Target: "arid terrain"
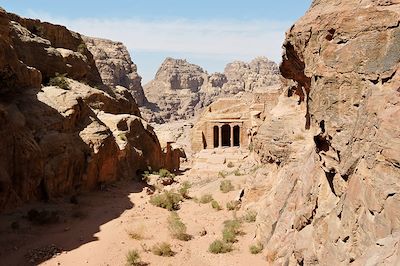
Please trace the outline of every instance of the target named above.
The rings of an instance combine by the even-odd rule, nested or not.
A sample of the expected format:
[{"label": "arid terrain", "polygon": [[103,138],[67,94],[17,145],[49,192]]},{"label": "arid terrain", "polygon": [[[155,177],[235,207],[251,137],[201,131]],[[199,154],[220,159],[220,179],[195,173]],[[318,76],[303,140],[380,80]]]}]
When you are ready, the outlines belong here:
[{"label": "arid terrain", "polygon": [[85,36],[59,25],[21,17],[0,8],[0,265],[360,265],[400,265],[400,20],[400,0],[314,0],[309,9],[286,33],[280,66],[262,55],[247,62],[233,61],[220,73],[209,73],[200,66],[183,59],[166,58],[151,81],[144,84],[126,46],[121,42]]},{"label": "arid terrain", "polygon": [[[147,184],[130,181],[126,181],[107,186],[101,191],[76,196],[76,203],[71,203],[69,198],[63,198],[47,204],[33,204],[17,210],[10,214],[2,215],[1,223],[2,235],[1,244],[3,248],[1,255],[4,265],[23,265],[27,264],[54,265],[125,265],[126,255],[132,249],[139,249],[143,262],[153,265],[240,265],[250,262],[254,265],[265,265],[265,260],[261,254],[251,255],[249,247],[257,243],[255,220],[241,221],[241,232],[233,246],[233,251],[227,254],[214,255],[208,251],[209,246],[215,239],[222,239],[224,221],[243,218],[252,210],[252,206],[262,195],[252,190],[251,177],[260,166],[249,157],[248,151],[232,150],[222,150],[217,154],[205,153],[194,160],[189,169],[185,170],[176,177],[176,183],[163,188],[169,190],[177,190],[186,181],[191,184],[188,194],[189,198],[182,202],[177,212],[187,228],[187,233],[191,239],[187,241],[176,240],[168,229],[168,218],[172,212],[152,205],[149,201],[151,196],[146,193]],[[39,210],[56,211],[58,220],[53,223],[37,225],[28,222],[27,213],[33,208]],[[150,248],[161,241],[169,243],[175,255],[171,257],[161,257],[153,254]],[[249,195],[245,197],[239,210],[227,210],[226,204],[238,197],[242,188],[248,189]],[[201,197],[209,193],[220,205],[222,210],[215,210],[210,202],[201,203]],[[224,193],[220,190],[221,181],[230,180],[233,186],[231,191]],[[18,224],[18,229],[11,228],[11,223]],[[204,164],[208,166],[207,172],[203,170]],[[149,178],[159,178],[156,174]]]}]

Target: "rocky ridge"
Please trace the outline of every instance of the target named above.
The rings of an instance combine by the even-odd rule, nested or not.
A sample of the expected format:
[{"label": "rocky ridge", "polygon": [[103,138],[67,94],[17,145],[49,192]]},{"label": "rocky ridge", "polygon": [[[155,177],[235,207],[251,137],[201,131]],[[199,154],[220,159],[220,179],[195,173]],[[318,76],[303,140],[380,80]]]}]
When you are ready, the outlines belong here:
[{"label": "rocky ridge", "polygon": [[279,98],[278,104],[267,112],[266,118],[256,137],[254,148],[261,161],[268,166],[257,174],[253,184],[262,184],[268,192],[259,201],[260,211],[258,237],[266,246],[268,262],[275,265],[327,265],[333,262],[337,265],[398,265],[400,258],[398,244],[400,240],[398,232],[400,227],[399,216],[400,140],[400,129],[398,120],[400,116],[399,33],[400,1],[347,1],[314,0],[311,9],[286,33],[285,51],[280,69],[283,76],[288,79],[286,90]]},{"label": "rocky ridge", "polygon": [[130,55],[126,47],[120,42],[114,42],[110,40],[88,37],[83,35],[83,39],[89,51],[93,54],[94,60],[104,84],[113,88],[121,86],[127,89],[132,95],[138,105],[142,106],[147,103],[141,83],[141,78],[137,72],[137,66],[133,63]]},{"label": "rocky ridge", "polygon": [[248,63],[236,61],[227,65],[225,69],[224,73],[217,73],[209,74],[200,67],[181,59],[168,58],[163,62],[154,79],[144,86],[144,91],[150,103],[147,108],[151,110],[150,115],[146,115],[146,108],[141,108],[145,118],[153,122],[161,123],[171,121],[191,118],[196,114],[200,113],[204,108],[220,97],[229,97],[233,96],[244,97],[252,92],[268,90],[269,86],[279,86],[280,82],[280,76],[278,66],[273,62],[264,57],[259,57]]},{"label": "rocky ridge", "polygon": [[[24,202],[36,199],[48,199],[68,193],[76,193],[83,190],[99,187],[106,183],[123,178],[133,178],[148,168],[157,169],[162,167],[172,170],[179,167],[179,157],[181,152],[170,147],[163,151],[151,126],[141,118],[140,112],[130,90],[121,86],[111,87],[104,85],[92,55],[79,34],[70,31],[62,26],[24,18],[8,13],[1,9],[0,14],[0,107],[0,203],[0,210]],[[49,81],[53,86],[46,85]],[[104,84],[109,82],[106,78]]]}]

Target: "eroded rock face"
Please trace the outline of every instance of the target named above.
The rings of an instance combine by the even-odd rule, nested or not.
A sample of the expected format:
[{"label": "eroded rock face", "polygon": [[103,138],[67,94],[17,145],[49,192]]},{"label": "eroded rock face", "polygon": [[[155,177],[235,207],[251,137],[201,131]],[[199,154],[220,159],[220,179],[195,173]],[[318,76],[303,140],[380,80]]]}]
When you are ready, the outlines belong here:
[{"label": "eroded rock face", "polygon": [[109,40],[102,39],[83,36],[86,46],[93,55],[96,65],[99,70],[102,79],[105,84],[111,87],[121,86],[127,88],[139,106],[143,106],[147,101],[146,97],[145,97],[141,83],[141,78],[138,74],[136,65],[134,64],[126,47],[122,43]]},{"label": "eroded rock face", "polygon": [[271,86],[279,86],[280,82],[280,76],[278,66],[273,62],[263,57],[259,57],[248,63],[237,61],[227,65],[224,73],[217,73],[209,74],[200,67],[190,63],[185,60],[168,58],[163,62],[156,75],[155,79],[146,84],[144,88],[146,95],[150,102],[147,106],[147,108],[141,108],[145,118],[153,122],[164,122],[191,118],[202,111],[204,107],[209,105],[218,98],[245,94],[257,91],[266,91]]},{"label": "eroded rock face", "polygon": [[16,51],[12,48],[13,43],[11,37],[10,21],[7,14],[4,10],[0,8],[0,69],[0,78],[1,82],[0,93],[6,93],[6,92],[19,90],[31,87],[39,88],[41,83],[42,77],[40,72],[28,66],[19,60]]},{"label": "eroded rock face", "polygon": [[14,49],[18,56],[18,58],[26,64],[37,69],[42,73],[43,80],[44,84],[57,74],[66,74],[70,78],[82,81],[91,85],[98,85],[103,83],[94,62],[92,54],[87,50],[81,37],[78,33],[72,32],[63,26],[55,25],[37,20],[22,18],[13,14],[7,14],[10,21],[10,36],[12,40]]},{"label": "eroded rock face", "polygon": [[[133,178],[149,168],[155,169],[166,168],[170,170],[178,169],[181,151],[171,148],[163,150],[152,128],[141,118],[139,110],[129,89],[120,86],[110,87],[103,85],[93,60],[92,54],[82,45],[83,41],[78,34],[69,31],[64,27],[18,17],[0,10],[0,46],[5,49],[0,51],[0,76],[1,80],[0,101],[0,210],[34,199],[47,199],[69,193],[95,188],[109,182],[124,178]],[[67,73],[68,78],[63,79],[69,86],[45,86],[46,81],[57,73]],[[126,65],[132,62],[127,58]],[[95,89],[91,84],[97,84]]]},{"label": "eroded rock face", "polygon": [[[278,105],[268,113],[265,123],[261,128],[255,144],[256,151],[264,162],[270,162],[270,170],[263,177],[269,188],[261,205],[260,230],[259,235],[266,245],[267,257],[271,263],[282,264],[324,265],[334,262],[339,265],[346,265],[353,262],[357,265],[376,264],[392,265],[399,263],[400,253],[396,246],[398,242],[400,187],[400,125],[397,121],[400,116],[400,102],[399,49],[400,38],[399,31],[400,3],[396,1],[321,1],[314,1],[306,15],[295,24],[287,34],[284,45],[285,51],[281,68],[282,75],[297,82],[297,86],[290,86],[283,96],[294,98],[292,102],[281,97]],[[284,129],[292,132],[280,133]],[[272,139],[271,131],[276,133]],[[298,101],[298,107],[292,104]]]}]

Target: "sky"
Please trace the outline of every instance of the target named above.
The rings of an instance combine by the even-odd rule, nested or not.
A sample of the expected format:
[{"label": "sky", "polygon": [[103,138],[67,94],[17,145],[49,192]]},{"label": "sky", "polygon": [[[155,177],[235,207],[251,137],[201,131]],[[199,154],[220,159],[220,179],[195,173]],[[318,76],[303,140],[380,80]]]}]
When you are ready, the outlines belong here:
[{"label": "sky", "polygon": [[226,64],[235,60],[249,61],[258,56],[265,56],[278,63],[280,62],[284,35],[291,25],[304,14],[311,4],[311,0],[203,0],[199,1],[179,0],[116,0],[112,1],[72,0],[65,1],[43,0],[0,0],[0,6],[9,11],[24,17],[34,18],[66,26],[70,29],[85,35],[109,39],[122,42],[127,46],[133,61],[137,64],[139,73],[143,78],[143,84],[153,79],[157,70],[166,57],[182,58],[200,66],[210,73],[223,71]]}]

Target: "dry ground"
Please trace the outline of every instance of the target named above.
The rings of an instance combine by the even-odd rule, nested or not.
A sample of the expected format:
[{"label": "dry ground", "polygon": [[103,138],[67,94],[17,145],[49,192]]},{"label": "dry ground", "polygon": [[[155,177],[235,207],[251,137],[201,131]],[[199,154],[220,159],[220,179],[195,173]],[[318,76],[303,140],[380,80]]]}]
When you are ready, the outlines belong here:
[{"label": "dry ground", "polygon": [[[30,205],[8,214],[2,214],[0,222],[1,245],[0,256],[0,265],[32,265],[42,263],[41,265],[125,265],[127,253],[133,249],[138,249],[142,262],[153,265],[267,265],[265,258],[262,254],[251,255],[248,247],[255,242],[256,223],[243,223],[242,231],[246,234],[239,236],[232,252],[218,255],[210,253],[207,248],[214,240],[222,238],[223,221],[242,216],[251,202],[245,197],[240,210],[236,212],[226,210],[226,203],[236,198],[241,188],[245,188],[256,167],[254,162],[246,156],[240,159],[236,157],[234,162],[228,168],[229,159],[220,164],[215,163],[203,170],[195,167],[177,176],[177,182],[165,189],[178,188],[183,181],[191,182],[190,196],[199,198],[206,193],[212,194],[224,209],[220,211],[213,210],[210,204],[202,204],[189,199],[183,201],[178,214],[187,227],[187,231],[193,238],[188,242],[172,239],[167,227],[167,219],[170,214],[167,210],[149,204],[150,195],[145,192],[144,185],[129,181],[124,181],[108,187],[104,190],[77,196],[78,204],[71,204],[69,198],[60,199],[56,202]],[[25,216],[31,208],[53,210],[57,210],[60,220],[54,224],[42,225],[33,225]],[[175,255],[168,258],[157,256],[148,251],[154,244],[163,241],[170,243]],[[219,186],[222,179],[228,179],[234,184],[235,190],[225,194],[220,191]],[[225,154],[203,154],[213,162],[218,162]],[[260,196],[255,193],[247,193],[252,201],[257,201]],[[42,252],[50,252],[53,257],[47,260]],[[136,233],[141,239],[135,239],[130,236],[132,232]],[[217,174],[222,171],[226,174],[225,178]],[[207,234],[203,236],[199,233],[205,230]],[[203,158],[202,165],[207,165]]]}]

